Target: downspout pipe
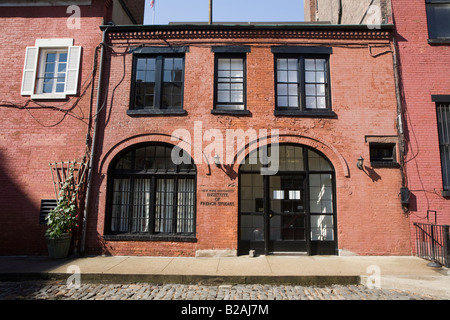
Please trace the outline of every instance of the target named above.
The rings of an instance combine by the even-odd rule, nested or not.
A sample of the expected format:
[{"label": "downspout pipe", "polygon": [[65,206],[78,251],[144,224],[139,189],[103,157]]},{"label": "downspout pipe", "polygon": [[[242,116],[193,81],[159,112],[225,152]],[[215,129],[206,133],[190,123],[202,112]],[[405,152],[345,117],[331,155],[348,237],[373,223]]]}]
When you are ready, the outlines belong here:
[{"label": "downspout pipe", "polygon": [[[401,174],[401,184],[402,188],[407,188],[407,178],[405,164],[405,156],[406,150],[405,139],[403,110],[402,98],[400,69],[399,65],[398,46],[396,39],[396,30],[394,30],[393,36],[393,57],[394,75],[396,92],[397,106],[397,127],[399,147],[400,172]],[[405,214],[409,212],[408,206],[402,206]]]},{"label": "downspout pipe", "polygon": [[80,254],[84,255],[85,250],[86,234],[87,221],[91,199],[91,191],[93,176],[93,164],[95,159],[96,143],[97,138],[99,121],[98,120],[99,112],[101,108],[101,89],[103,77],[103,70],[105,50],[105,45],[106,33],[109,28],[103,29],[102,35],[101,50],[99,68],[99,73],[97,89],[96,108],[94,116],[94,129],[92,139],[90,156],[88,172],[85,203],[82,224],[82,231],[80,245]]}]

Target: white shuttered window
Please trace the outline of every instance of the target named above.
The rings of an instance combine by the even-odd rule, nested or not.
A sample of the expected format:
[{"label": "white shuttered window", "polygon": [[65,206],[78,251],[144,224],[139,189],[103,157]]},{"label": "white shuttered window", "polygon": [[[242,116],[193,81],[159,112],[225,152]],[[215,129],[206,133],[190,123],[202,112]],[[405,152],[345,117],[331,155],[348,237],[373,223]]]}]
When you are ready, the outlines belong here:
[{"label": "white shuttered window", "polygon": [[73,46],[73,39],[37,39],[34,47],[27,47],[24,66],[21,94],[25,96],[31,96],[32,99],[64,99],[68,95],[75,95],[78,91],[78,82],[82,46]]}]

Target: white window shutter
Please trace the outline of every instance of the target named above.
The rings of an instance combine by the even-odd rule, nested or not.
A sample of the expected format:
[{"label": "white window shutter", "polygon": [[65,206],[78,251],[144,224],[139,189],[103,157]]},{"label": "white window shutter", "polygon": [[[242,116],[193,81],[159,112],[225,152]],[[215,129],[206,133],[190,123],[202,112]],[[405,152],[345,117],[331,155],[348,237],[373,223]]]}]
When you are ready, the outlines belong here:
[{"label": "white window shutter", "polygon": [[23,73],[22,85],[21,90],[21,95],[30,95],[34,94],[34,91],[36,76],[37,65],[39,52],[39,47],[27,47]]},{"label": "white window shutter", "polygon": [[68,49],[68,58],[66,74],[65,93],[69,95],[73,95],[77,94],[79,74],[79,70],[81,55],[81,46],[70,46]]}]

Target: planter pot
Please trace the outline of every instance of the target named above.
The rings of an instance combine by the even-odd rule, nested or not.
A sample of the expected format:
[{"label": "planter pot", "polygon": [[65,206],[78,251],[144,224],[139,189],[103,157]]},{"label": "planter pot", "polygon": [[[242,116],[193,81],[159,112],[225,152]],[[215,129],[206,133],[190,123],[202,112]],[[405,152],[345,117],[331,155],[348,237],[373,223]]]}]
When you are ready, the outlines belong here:
[{"label": "planter pot", "polygon": [[57,238],[46,237],[47,245],[48,249],[49,257],[53,259],[59,259],[66,258],[68,255],[72,236],[71,233],[66,233]]}]

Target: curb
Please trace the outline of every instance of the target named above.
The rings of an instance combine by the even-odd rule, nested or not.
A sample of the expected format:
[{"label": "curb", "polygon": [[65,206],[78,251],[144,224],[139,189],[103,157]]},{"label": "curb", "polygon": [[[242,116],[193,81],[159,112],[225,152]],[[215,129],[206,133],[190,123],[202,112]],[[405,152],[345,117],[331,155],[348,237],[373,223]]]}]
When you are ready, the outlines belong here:
[{"label": "curb", "polygon": [[[361,276],[246,276],[194,275],[177,275],[155,274],[115,274],[93,273],[83,273],[81,276],[81,281],[96,283],[147,283],[168,284],[172,283],[181,284],[212,285],[254,284],[283,285],[318,286],[343,285],[357,285],[361,284]],[[21,281],[44,280],[66,280],[74,274],[62,273],[51,273],[44,272],[40,273],[16,273],[0,274],[0,281]]]}]

